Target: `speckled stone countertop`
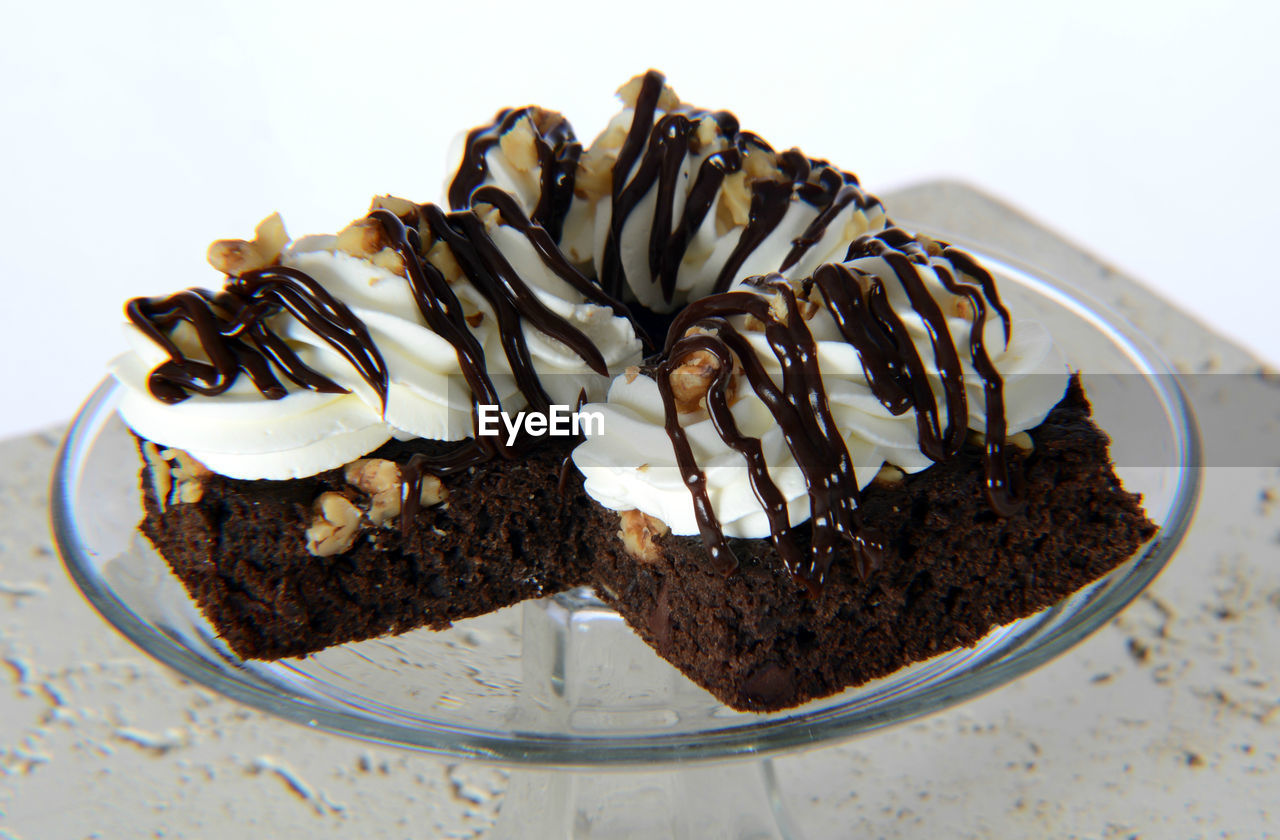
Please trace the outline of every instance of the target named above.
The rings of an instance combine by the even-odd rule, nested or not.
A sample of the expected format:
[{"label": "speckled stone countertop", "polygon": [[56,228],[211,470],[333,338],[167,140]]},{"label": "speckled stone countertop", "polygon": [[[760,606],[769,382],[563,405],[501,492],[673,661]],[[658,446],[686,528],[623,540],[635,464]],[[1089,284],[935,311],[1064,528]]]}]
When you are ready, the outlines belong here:
[{"label": "speckled stone countertop", "polygon": [[[1181,371],[1242,374],[1254,383],[1246,415],[1216,423],[1251,423],[1251,439],[1275,445],[1254,460],[1206,469],[1201,504],[1185,542],[1155,584],[1108,626],[1058,660],[997,691],[934,716],[848,742],[777,759],[776,768],[794,818],[808,838],[855,836],[897,838],[1080,837],[1115,838],[1268,837],[1280,819],[1280,567],[1280,382],[1256,360],[1155,296],[1009,208],[961,184],[941,182],[908,189],[887,199],[897,218],[921,220],[1032,260],[1049,272],[1071,277],[1130,318],[1165,350]],[[60,432],[54,430],[0,443],[0,838],[222,837],[231,823],[251,837],[482,837],[493,821],[509,776],[495,767],[453,763],[307,730],[237,705],[178,677],[141,654],[106,624],[76,592],[54,551],[48,527],[48,479]],[[1233,392],[1205,387],[1190,393],[1199,413],[1231,418]]]}]

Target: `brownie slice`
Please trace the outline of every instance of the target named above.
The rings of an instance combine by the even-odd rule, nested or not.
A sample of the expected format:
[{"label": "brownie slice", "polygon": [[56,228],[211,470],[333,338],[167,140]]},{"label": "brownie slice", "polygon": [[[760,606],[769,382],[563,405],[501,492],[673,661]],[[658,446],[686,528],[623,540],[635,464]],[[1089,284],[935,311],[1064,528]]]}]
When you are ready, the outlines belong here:
[{"label": "brownie slice", "polygon": [[986,498],[980,448],[968,444],[959,456],[889,486],[869,486],[861,503],[862,518],[888,539],[885,563],[863,581],[849,555],[835,558],[822,595],[812,599],[788,576],[769,540],[730,540],[741,567],[727,578],[712,570],[698,537],[657,537],[657,550],[644,560],[621,547],[617,513],[592,509],[597,557],[591,581],[601,595],[661,655],[731,708],[755,711],[779,710],[888,674],[908,664],[977,641],[993,628],[1047,607],[1122,563],[1158,529],[1146,519],[1138,496],[1124,492],[1107,459],[1108,438],[1090,420],[1090,406],[1074,377],[1066,396],[1032,435],[1034,450],[1017,461],[1025,479],[1022,510],[1007,519],[994,514]]},{"label": "brownie slice", "polygon": [[[302,655],[337,644],[407,631],[424,625],[441,630],[454,621],[582,584],[591,561],[584,532],[591,502],[577,485],[561,493],[557,487],[561,467],[573,443],[564,438],[553,440],[522,461],[496,460],[446,479],[447,502],[418,510],[410,530],[402,533],[398,517],[387,528],[364,524],[350,550],[333,556],[315,556],[307,550],[306,530],[315,519],[315,500],[326,491],[357,496],[340,469],[292,481],[250,481],[205,475],[198,502],[160,505],[148,462],[142,475],[146,514],[141,526],[226,643],[242,658],[272,659]],[[404,463],[416,447],[394,441],[368,456]]]},{"label": "brownie slice", "polygon": [[[350,551],[324,558],[307,551],[306,530],[315,518],[315,500],[324,492],[354,493],[340,469],[293,481],[249,481],[206,475],[199,501],[160,506],[149,463],[142,474],[146,513],[142,526],[224,640],[243,658],[271,659],[301,655],[333,645],[427,626],[435,629],[530,598],[589,583],[657,652],[726,704],[741,710],[773,711],[836,692],[956,647],[975,643],[992,628],[1047,607],[1123,562],[1156,531],[1134,495],[1124,491],[1107,461],[1107,437],[1091,422],[1089,404],[1075,378],[1063,400],[1035,431],[1033,452],[1015,459],[1024,477],[1024,508],[1008,519],[995,515],[986,499],[980,448],[968,444],[959,456],[892,485],[868,487],[862,502],[863,519],[888,539],[884,564],[863,581],[849,556],[835,558],[822,596],[811,598],[788,576],[769,540],[730,540],[741,566],[728,578],[712,570],[698,537],[659,536],[655,557],[637,558],[619,540],[619,516],[587,497],[575,472],[562,488],[558,477],[573,442],[553,439],[522,461],[493,461],[445,480],[448,502],[419,510],[410,529],[364,525]],[[368,456],[402,462],[431,443],[392,443]]]}]

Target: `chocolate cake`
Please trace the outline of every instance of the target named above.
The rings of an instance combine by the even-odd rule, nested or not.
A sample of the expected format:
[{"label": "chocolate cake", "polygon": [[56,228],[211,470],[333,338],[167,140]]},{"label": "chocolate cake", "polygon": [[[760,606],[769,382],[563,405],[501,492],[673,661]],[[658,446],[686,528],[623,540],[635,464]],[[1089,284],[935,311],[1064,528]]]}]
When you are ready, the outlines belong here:
[{"label": "chocolate cake", "polygon": [[[1005,305],[992,274],[961,249],[898,228],[852,174],[793,150],[778,152],[728,114],[684,105],[653,70],[622,87],[623,112],[584,150],[563,116],[536,107],[505,110],[467,135],[448,210],[385,195],[340,234],[291,240],[277,215],[263,221],[252,240],[216,241],[208,254],[224,285],[129,302],[131,352],[115,362],[123,416],[140,440],[146,514],[142,527],[224,639],[242,657],[279,658],[418,627],[435,627],[583,583],[595,587],[657,652],[733,708],[768,711],[826,695],[983,636],[992,627],[1043,608],[1125,561],[1155,530],[1115,476],[1081,387],[1049,333],[1025,312]],[[588,418],[570,437],[549,437],[561,408]]]},{"label": "chocolate cake", "polygon": [[[1035,449],[1017,455],[1026,503],[1014,516],[997,517],[985,502],[981,447],[968,443],[959,456],[922,473],[874,484],[860,506],[886,537],[882,569],[864,578],[850,556],[837,557],[820,598],[795,585],[773,546],[758,540],[732,540],[741,566],[727,577],[709,565],[700,539],[656,535],[648,549],[628,550],[617,515],[594,505],[575,476],[561,486],[558,477],[568,446],[547,445],[514,466],[492,462],[445,482],[446,502],[417,512],[410,528],[357,528],[350,549],[320,561],[305,546],[318,498],[336,492],[359,506],[364,495],[337,470],[297,481],[240,481],[210,474],[199,477],[200,498],[162,507],[154,478],[154,455],[143,471],[146,514],[142,527],[228,644],[243,658],[271,659],[302,655],[334,645],[427,626],[436,629],[507,605],[582,585],[592,585],[656,651],[733,708],[768,711],[824,696],[982,637],[993,627],[1039,611],[1111,570],[1156,532],[1133,495],[1125,492],[1106,463],[1107,438],[1093,425],[1079,381],[1074,379],[1066,396],[1031,434]],[[393,443],[370,456],[405,465],[418,447]]]},{"label": "chocolate cake", "polygon": [[848,550],[834,560],[820,597],[812,597],[790,580],[790,572],[769,543],[759,540],[730,540],[740,566],[728,577],[711,568],[698,538],[657,536],[651,551],[641,554],[611,550],[607,540],[597,548],[592,580],[597,590],[657,652],[726,704],[741,710],[770,711],[785,708],[888,674],[906,665],[979,640],[994,627],[1039,611],[1108,572],[1155,534],[1135,495],[1125,492],[1107,464],[1107,437],[1097,429],[1077,379],[1065,397],[1031,434],[1034,450],[1014,456],[1024,477],[1023,506],[1010,517],[994,514],[984,495],[981,447],[969,442],[959,455],[928,470],[868,488],[859,506],[866,520],[877,523],[886,551],[878,571],[863,577]]},{"label": "chocolate cake", "polygon": [[[581,491],[560,493],[557,477],[569,447],[549,444],[516,463],[492,461],[450,478],[435,491],[440,501],[410,514],[411,527],[379,527],[367,519],[372,494],[351,484],[342,469],[292,481],[254,481],[231,479],[211,473],[187,480],[187,502],[169,503],[183,492],[176,483],[168,492],[155,478],[170,468],[155,445],[142,440],[141,449],[151,451],[142,475],[146,514],[141,526],[232,651],[245,659],[274,659],[304,655],[335,645],[428,626],[435,629],[524,600],[558,592],[587,582],[593,559],[588,528],[590,501]],[[316,523],[326,524],[321,506],[335,496],[350,504],[356,526],[316,556]],[[364,460],[405,465],[425,447],[393,442]]]}]

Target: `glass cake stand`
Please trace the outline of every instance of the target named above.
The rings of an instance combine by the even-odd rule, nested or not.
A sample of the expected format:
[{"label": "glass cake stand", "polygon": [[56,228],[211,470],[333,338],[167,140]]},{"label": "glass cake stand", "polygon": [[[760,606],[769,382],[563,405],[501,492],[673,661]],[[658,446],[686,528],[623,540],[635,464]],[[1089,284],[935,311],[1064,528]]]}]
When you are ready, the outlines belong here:
[{"label": "glass cake stand", "polygon": [[246,704],[317,729],[447,757],[500,763],[515,768],[494,835],[517,837],[637,837],[758,838],[798,836],[776,784],[769,755],[826,744],[940,710],[1004,684],[1061,654],[1109,620],[1148,584],[1167,562],[1189,524],[1199,489],[1199,441],[1191,412],[1170,367],[1152,343],[1116,314],[1069,285],[978,247],[968,247],[997,273],[1002,294],[1017,307],[1032,306],[1064,347],[1073,367],[1081,370],[1099,425],[1112,436],[1112,457],[1127,488],[1141,492],[1149,515],[1162,529],[1136,556],[1104,578],[1039,614],[996,629],[972,647],[955,650],[879,680],[785,712],[759,715],[730,711],[659,658],[586,588],[523,604],[437,632],[421,631],[329,649],[307,658],[270,663],[240,660],[218,639],[164,562],[134,528],[141,517],[136,449],[114,410],[118,389],[106,382],[90,396],[68,432],[53,475],[52,512],[56,541],[71,575],[95,608],[138,647],[189,678]]}]

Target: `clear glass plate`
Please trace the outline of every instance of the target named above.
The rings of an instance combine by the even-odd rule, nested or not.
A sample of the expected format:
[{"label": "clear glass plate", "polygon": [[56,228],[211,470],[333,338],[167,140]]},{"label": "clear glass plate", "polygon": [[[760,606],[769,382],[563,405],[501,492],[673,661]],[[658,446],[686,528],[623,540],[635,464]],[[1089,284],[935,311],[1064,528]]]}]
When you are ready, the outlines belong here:
[{"label": "clear glass plate", "polygon": [[241,702],[315,728],[453,757],[545,766],[638,766],[769,753],[850,736],[936,711],[1003,684],[1063,653],[1104,623],[1139,593],[1168,561],[1190,521],[1199,489],[1199,443],[1193,418],[1170,368],[1153,344],[1116,314],[1073,288],[1067,278],[1051,278],[978,247],[967,246],[994,271],[1006,299],[1036,309],[1081,371],[1098,421],[1113,438],[1112,457],[1127,488],[1141,492],[1149,515],[1162,529],[1136,556],[1106,577],[1042,613],[994,630],[975,646],[950,652],[887,677],[783,713],[760,715],[730,711],[661,660],[585,590],[527,603],[436,632],[426,630],[329,649],[311,657],[272,663],[240,661],[218,640],[167,566],[135,528],[141,517],[136,450],[114,410],[118,390],[108,381],[87,400],[67,435],[53,476],[52,511],[56,540],[72,577],[103,616],[143,650],[188,677]]}]

